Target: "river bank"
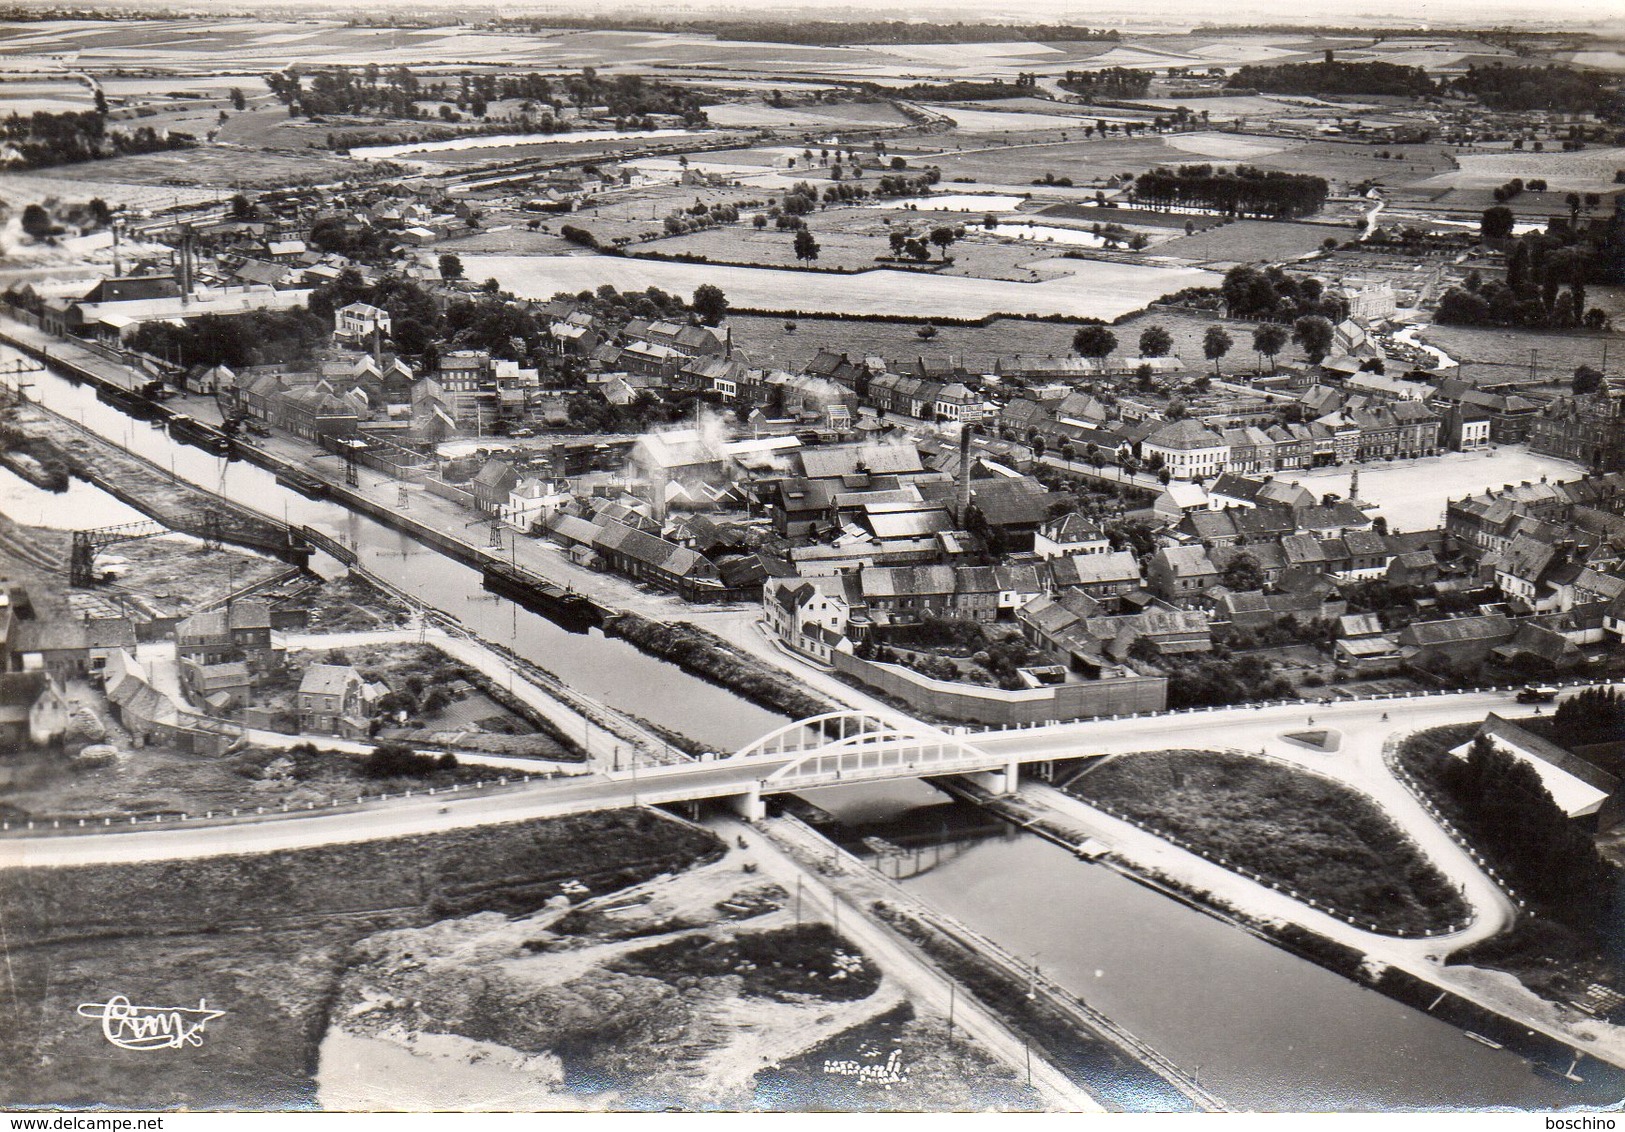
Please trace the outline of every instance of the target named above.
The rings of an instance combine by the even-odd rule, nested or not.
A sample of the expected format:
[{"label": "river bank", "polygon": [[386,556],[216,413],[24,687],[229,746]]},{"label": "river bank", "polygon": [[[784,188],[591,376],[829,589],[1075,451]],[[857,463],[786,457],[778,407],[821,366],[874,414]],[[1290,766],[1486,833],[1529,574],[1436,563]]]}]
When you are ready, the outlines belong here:
[{"label": "river bank", "polygon": [[1183,1111],[1224,1108],[1221,1103],[1150,1048],[1058,986],[1038,976],[983,935],[926,905],[813,827],[789,815],[769,819],[761,829],[803,867],[817,872],[836,900],[890,933],[940,971],[1002,1026],[1043,1055],[1071,1083],[1115,1111]]},{"label": "river bank", "polygon": [[833,702],[806,691],[781,670],[766,665],[707,630],[685,622],[657,622],[632,612],[620,611],[607,616],[603,626],[605,634],[627,640],[642,651],[678,665],[683,670],[725,688],[758,705],[797,719],[839,710]]},{"label": "river bank", "polygon": [[[1155,857],[1138,852],[1135,844],[1125,838],[1111,838],[1109,854],[1100,861],[1130,879],[1396,1001],[1424,1011],[1465,1031],[1482,1035],[1537,1064],[1561,1070],[1567,1068],[1573,1052],[1584,1048],[1596,1058],[1583,1090],[1577,1088],[1574,1103],[1607,1103],[1625,1086],[1625,1071],[1610,1044],[1585,1041],[1585,1036],[1556,1024],[1550,1014],[1515,1010],[1503,1003],[1488,1003],[1439,969],[1402,962],[1314,927],[1323,914],[1306,906],[1298,920],[1267,915],[1239,901],[1226,898],[1194,879],[1191,870],[1170,867],[1169,855],[1181,852],[1174,847]],[[1099,827],[1079,822],[1072,808],[1053,804],[1067,797],[1052,789],[1028,784],[1015,796],[997,796],[960,779],[951,790],[1033,834],[1075,853],[1080,842],[1103,836]]]}]

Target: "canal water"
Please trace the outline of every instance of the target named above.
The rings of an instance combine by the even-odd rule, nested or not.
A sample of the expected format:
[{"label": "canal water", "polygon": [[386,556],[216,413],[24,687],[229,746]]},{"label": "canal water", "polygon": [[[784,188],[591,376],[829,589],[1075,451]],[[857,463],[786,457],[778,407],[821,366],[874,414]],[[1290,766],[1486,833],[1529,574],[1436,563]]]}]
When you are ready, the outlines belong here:
[{"label": "canal water", "polygon": [[[1045,973],[1159,1049],[1235,1107],[1253,1109],[1550,1108],[1608,1100],[1536,1077],[1521,1057],[1473,1044],[1457,1030],[1144,887],[1103,865],[1082,862],[1058,847],[919,783],[812,791],[807,798],[841,822],[839,837],[861,853],[863,835],[883,836],[908,852],[887,867],[907,889],[1020,956],[1033,957]],[[722,749],[737,748],[781,723],[783,719],[597,632],[581,637],[483,591],[478,574],[401,534],[332,503],[308,500],[282,487],[264,470],[172,442],[163,431],[130,419],[55,373],[33,374],[33,398],[192,481],[294,523],[310,525],[356,548],[363,563],[490,640],[507,645],[585,693]],[[49,526],[101,525],[131,518],[124,507],[89,485],[77,485],[65,496],[52,496],[0,474],[0,509],[26,523],[45,517]],[[74,523],[55,522],[72,500]]]},{"label": "canal water", "polygon": [[808,792],[804,798],[837,819],[835,838],[860,856],[872,857],[861,838],[882,837],[904,851],[878,866],[924,902],[971,926],[1152,1045],[1234,1108],[1290,1111],[1471,1108],[1553,1108],[1618,1099],[1537,1076],[1522,1057],[1474,1043],[1459,1030],[1161,894],[1103,864],[1082,861],[1060,847],[919,782],[832,788]]},{"label": "canal water", "polygon": [[68,490],[60,493],[48,492],[21,478],[7,468],[0,467],[0,513],[23,525],[61,530],[108,526],[147,520],[148,516],[83,480],[70,478]]},{"label": "canal water", "polygon": [[[734,751],[785,722],[785,718],[599,632],[571,634],[545,618],[483,590],[480,573],[385,525],[354,513],[335,502],[310,500],[277,483],[271,472],[242,461],[231,461],[171,440],[164,429],[134,420],[96,398],[94,389],[49,371],[31,374],[30,398],[192,482],[273,517],[319,530],[354,548],[362,564],[429,605],[460,620],[469,630],[538,664],[584,694],[724,752]],[[48,494],[7,473],[9,480],[0,480],[0,510],[23,523],[37,522],[42,514],[66,514],[66,500],[75,502],[74,521],[52,526],[95,527],[143,517],[89,484],[77,481],[65,497]],[[343,568],[319,554],[312,567],[329,575]],[[0,364],[17,359],[15,352],[0,346]],[[85,505],[82,521],[76,507]]]}]

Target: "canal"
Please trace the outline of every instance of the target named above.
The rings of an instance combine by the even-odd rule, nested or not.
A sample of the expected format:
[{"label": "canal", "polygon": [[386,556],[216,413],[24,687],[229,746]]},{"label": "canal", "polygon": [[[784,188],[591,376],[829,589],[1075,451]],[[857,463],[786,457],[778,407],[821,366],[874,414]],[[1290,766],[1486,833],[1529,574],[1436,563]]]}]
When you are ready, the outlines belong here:
[{"label": "canal", "polygon": [[[311,500],[277,483],[272,473],[244,461],[231,461],[172,440],[163,428],[133,419],[96,398],[93,386],[76,384],[50,370],[31,374],[30,399],[173,472],[177,476],[277,519],[318,529],[354,549],[363,565],[428,605],[450,615],[474,633],[536,663],[587,696],[728,753],[784,723],[786,719],[598,631],[578,635],[483,589],[480,573],[388,526],[348,510],[337,502]],[[130,510],[89,484],[76,480],[67,497],[49,495],[9,474],[0,483],[0,507],[19,522],[37,522],[40,514],[74,514],[73,527],[92,527],[130,520]],[[312,566],[324,575],[343,570],[337,563],[318,554]],[[0,365],[18,358],[14,351],[0,346]],[[70,512],[62,505],[66,497],[86,508]]]},{"label": "canal", "polygon": [[[807,796],[841,823],[836,836],[862,853],[862,836],[884,836],[909,852],[888,866],[905,888],[1022,957],[1033,957],[1046,974],[1153,1045],[1235,1107],[1248,1109],[1329,1110],[1437,1108],[1549,1108],[1610,1100],[1537,1077],[1521,1057],[1475,1044],[1457,1030],[1138,884],[1107,866],[1080,861],[1060,848],[920,783],[818,790]],[[202,486],[291,522],[310,525],[356,548],[364,564],[491,641],[510,647],[590,696],[723,749],[737,748],[781,723],[782,718],[602,634],[576,635],[483,590],[477,573],[402,534],[329,502],[311,501],[281,486],[264,470],[172,442],[163,431],[130,419],[55,373],[33,374],[32,398]],[[89,526],[127,520],[129,509],[89,485],[76,483],[67,496],[50,496],[0,469],[0,510],[27,524]],[[331,573],[338,564],[322,559],[316,566]]]},{"label": "canal", "polygon": [[882,837],[904,851],[878,865],[913,895],[984,934],[1153,1046],[1234,1108],[1293,1111],[1468,1108],[1550,1108],[1618,1099],[1537,1076],[1521,1056],[1475,1044],[1458,1028],[1388,998],[1140,884],[1107,865],[1080,860],[1063,848],[917,782],[808,791],[805,799],[834,816],[840,828],[824,831],[867,860],[863,837]]}]

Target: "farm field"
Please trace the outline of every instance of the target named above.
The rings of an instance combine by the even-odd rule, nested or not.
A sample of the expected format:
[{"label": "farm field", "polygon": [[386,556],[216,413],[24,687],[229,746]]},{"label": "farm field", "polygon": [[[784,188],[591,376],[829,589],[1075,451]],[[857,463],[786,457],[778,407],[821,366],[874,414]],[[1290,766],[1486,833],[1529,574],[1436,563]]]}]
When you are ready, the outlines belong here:
[{"label": "farm field", "polygon": [[885,270],[849,275],[786,272],[782,270],[640,261],[604,256],[528,257],[470,256],[464,263],[470,278],[494,277],[518,296],[545,299],[560,291],[576,292],[609,283],[623,290],[641,290],[651,285],[685,296],[704,283],[717,284],[735,307],[774,311],[790,308],[809,313],[978,319],[997,313],[1044,316],[1114,318],[1137,309],[1163,295],[1186,287],[1216,285],[1219,276],[1196,269],[1146,267],[1093,261],[1042,260],[1032,266],[1066,271],[1063,276],[1035,283],[928,276]]},{"label": "farm field", "polygon": [[1199,262],[1244,262],[1267,261],[1275,262],[1302,257],[1318,250],[1325,238],[1344,239],[1356,234],[1349,230],[1320,225],[1256,220],[1240,220],[1189,236],[1181,236],[1161,245],[1158,254]]},{"label": "farm field", "polygon": [[1179,152],[1221,161],[1237,161],[1250,162],[1279,153],[1288,148],[1292,143],[1285,139],[1246,137],[1218,133],[1198,132],[1167,135],[1164,140],[1170,148]]},{"label": "farm field", "polygon": [[[1481,384],[1528,379],[1532,351],[1540,378],[1567,384],[1575,368],[1583,364],[1602,368],[1605,347],[1616,361],[1625,354],[1625,335],[1567,331],[1547,333],[1516,329],[1438,325],[1430,325],[1418,335],[1421,341],[1440,348],[1465,367],[1467,376]],[[1621,304],[1617,289],[1609,297],[1617,308]]]},{"label": "farm field", "polygon": [[[1211,121],[1226,120],[1237,118],[1269,118],[1297,116],[1304,113],[1304,103],[1324,105],[1317,100],[1306,96],[1233,95],[1201,98],[1164,98],[1150,97],[1134,100],[1140,104],[1157,107],[1170,113],[1182,106],[1195,113],[1207,113]],[[1340,104],[1340,108],[1355,111],[1365,108],[1360,104]]]},{"label": "farm field", "polygon": [[[1412,186],[1429,176],[1455,168],[1453,151],[1446,147],[1425,145],[1379,146],[1349,142],[1306,141],[1290,143],[1278,153],[1250,160],[1251,164],[1264,168],[1323,176],[1336,185],[1346,186],[1370,179],[1379,181],[1390,188]],[[1384,151],[1404,153],[1403,160],[1382,159],[1376,155]]]},{"label": "farm field", "polygon": [[61,167],[38,173],[7,173],[0,177],[0,202],[19,211],[28,204],[54,201],[81,202],[100,197],[111,205],[124,204],[136,210],[166,208],[178,203],[193,203],[214,199],[218,194],[214,188],[205,189],[192,186],[133,183],[112,178],[106,167],[123,161],[140,159],[123,158],[74,166]]},{"label": "farm field", "polygon": [[[171,203],[172,187],[197,186],[230,191],[238,188],[268,188],[283,185],[352,179],[374,175],[359,171],[365,168],[338,156],[301,155],[297,156],[221,146],[200,146],[190,149],[112,158],[106,160],[55,167],[49,171],[50,179],[93,181],[113,185],[150,186],[165,205]],[[116,200],[127,201],[129,196],[120,192]],[[106,196],[111,204],[116,198]]]},{"label": "farm field", "polygon": [[1173,150],[1161,136],[1126,140],[1078,139],[1040,144],[941,150],[929,160],[941,167],[944,183],[965,176],[977,181],[1001,184],[1026,184],[1047,174],[1070,177],[1075,183],[1123,172],[1139,173],[1156,166],[1190,161],[1190,155]]},{"label": "farm field", "polygon": [[[511,151],[511,156],[526,156],[533,148],[543,155],[564,144],[653,139],[690,139],[702,143],[709,139],[707,134],[678,129],[660,129],[639,131],[587,131],[551,134],[510,134],[478,135],[432,141],[352,148],[350,156],[360,159],[388,159],[410,155],[426,157],[471,150],[496,150]],[[488,160],[491,155],[481,153],[481,160]]]},{"label": "farm field", "polygon": [[[1050,359],[1069,355],[1074,326],[1021,319],[994,319],[985,327],[940,326],[928,342],[917,337],[918,323],[799,318],[794,331],[785,331],[783,318],[738,314],[729,317],[736,347],[748,356],[752,364],[800,370],[822,347],[854,357],[876,355],[898,362],[922,356],[934,358],[953,357],[972,372],[985,373],[1019,364],[1022,359]],[[1205,331],[1217,321],[1175,311],[1152,310],[1112,326],[1121,353],[1134,353],[1140,332],[1153,324],[1166,329],[1174,341],[1172,352],[1195,372],[1210,373],[1212,366],[1203,359],[1201,343]],[[1257,366],[1249,345],[1253,323],[1225,321],[1221,324],[1237,342],[1220,366],[1226,374]],[[1290,348],[1280,357],[1283,362],[1297,354]]]},{"label": "farm field", "polygon": [[889,103],[841,103],[822,105],[775,107],[759,102],[730,102],[704,106],[704,110],[712,125],[729,128],[792,128],[801,127],[831,129],[847,127],[886,127],[907,125],[909,121]]},{"label": "farm field", "polygon": [[1085,125],[1094,125],[1095,119],[1078,116],[1056,103],[1053,111],[1042,113],[973,109],[960,104],[922,103],[925,108],[951,119],[961,133],[996,133],[1066,129],[1082,129]]},{"label": "farm field", "polygon": [[1555,192],[1580,191],[1603,192],[1618,188],[1614,178],[1616,170],[1625,168],[1625,147],[1609,147],[1570,153],[1539,153],[1510,151],[1498,153],[1463,153],[1457,159],[1460,164],[1459,170],[1441,174],[1418,184],[1415,188],[1491,189],[1514,177],[1546,179]]},{"label": "farm field", "polygon": [[1008,362],[1017,357],[1059,357],[1069,353],[1073,326],[1020,319],[995,319],[985,327],[941,326],[930,342],[919,339],[917,323],[844,320],[829,317],[797,319],[795,331],[786,331],[784,318],[738,314],[728,317],[736,348],[754,364],[798,371],[822,349],[844,352],[853,358],[876,355],[892,360],[953,357],[975,372],[991,372],[1000,358]]},{"label": "farm field", "polygon": [[[815,267],[874,270],[880,256],[890,257],[889,233],[894,230],[927,233],[937,226],[962,226],[967,234],[948,249],[952,264],[937,269],[936,275],[1030,281],[1043,275],[1071,272],[1071,266],[1041,272],[1030,266],[1035,257],[1046,257],[1065,247],[1098,247],[1102,242],[1084,229],[1031,225],[1018,215],[995,211],[1000,226],[990,232],[981,227],[982,214],[960,215],[906,212],[898,215],[860,207],[813,213],[808,226],[820,245]],[[740,223],[643,243],[635,251],[700,255],[713,261],[748,266],[800,267],[794,251],[794,233]],[[932,246],[931,264],[940,262],[940,252]]]}]

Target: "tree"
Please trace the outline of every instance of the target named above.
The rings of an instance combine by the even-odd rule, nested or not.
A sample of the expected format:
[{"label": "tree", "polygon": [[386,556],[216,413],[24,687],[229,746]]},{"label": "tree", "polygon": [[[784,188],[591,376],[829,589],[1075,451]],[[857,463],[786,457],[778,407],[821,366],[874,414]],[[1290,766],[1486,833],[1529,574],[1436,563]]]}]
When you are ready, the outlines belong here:
[{"label": "tree", "polygon": [[464,277],[464,269],[459,256],[453,253],[442,253],[439,257],[439,271],[442,278],[448,280],[456,280]]},{"label": "tree", "polygon": [[929,341],[938,335],[938,329],[933,325],[928,323],[917,328],[916,333],[917,337],[922,341]]},{"label": "tree", "polygon": [[1335,328],[1327,318],[1317,315],[1307,315],[1296,320],[1293,327],[1292,340],[1302,348],[1307,358],[1313,363],[1318,364],[1330,351],[1334,340]]},{"label": "tree", "polygon": [[1140,335],[1138,343],[1140,357],[1166,357],[1172,348],[1172,337],[1166,329],[1159,325],[1148,326]]},{"label": "tree", "polygon": [[250,199],[242,193],[237,193],[230,199],[231,215],[233,219],[242,220],[252,220],[256,214],[256,210]]},{"label": "tree", "polygon": [[998,217],[992,213],[988,213],[983,216],[982,223],[983,228],[990,231],[996,229],[999,223]]},{"label": "tree", "polygon": [[942,257],[945,262],[948,247],[954,242],[957,237],[954,229],[949,226],[939,226],[931,231],[929,238],[941,251]]},{"label": "tree", "polygon": [[768,215],[764,212],[757,212],[753,218],[752,222],[754,227],[758,230],[764,230],[768,223]]},{"label": "tree", "polygon": [[1115,335],[1104,325],[1091,324],[1079,328],[1074,334],[1073,347],[1081,356],[1098,360],[1102,362],[1116,349],[1118,343]]},{"label": "tree", "polygon": [[1280,325],[1266,324],[1256,328],[1253,334],[1253,348],[1262,357],[1269,357],[1272,370],[1276,357],[1288,342],[1288,334]]},{"label": "tree", "polygon": [[1496,205],[1485,210],[1482,214],[1480,224],[1480,235],[1482,239],[1504,239],[1512,236],[1514,225],[1514,215],[1511,209],[1501,205]]},{"label": "tree", "polygon": [[1220,326],[1211,326],[1206,330],[1203,340],[1203,351],[1206,358],[1214,363],[1216,376],[1220,371],[1220,359],[1227,354],[1233,344],[1233,338]]},{"label": "tree", "polygon": [[1230,562],[1220,576],[1220,583],[1230,590],[1237,592],[1250,592],[1262,590],[1265,579],[1259,562],[1253,555],[1244,552],[1236,555]]},{"label": "tree", "polygon": [[1571,389],[1574,395],[1583,396],[1595,393],[1603,387],[1604,375],[1601,371],[1587,365],[1581,365],[1575,370],[1572,378]]},{"label": "tree", "polygon": [[706,326],[718,326],[725,317],[728,305],[724,292],[718,287],[712,284],[702,284],[694,291],[691,308]]},{"label": "tree", "polygon": [[32,238],[37,240],[42,239],[51,234],[52,222],[49,212],[39,203],[31,203],[24,208],[20,221],[23,231]]},{"label": "tree", "polygon": [[233,108],[237,111],[242,111],[246,109],[246,99],[241,89],[233,86],[230,91],[230,97]]},{"label": "tree", "polygon": [[801,261],[817,261],[820,249],[819,245],[810,231],[804,228],[797,231],[794,240],[794,250],[796,258]]}]

